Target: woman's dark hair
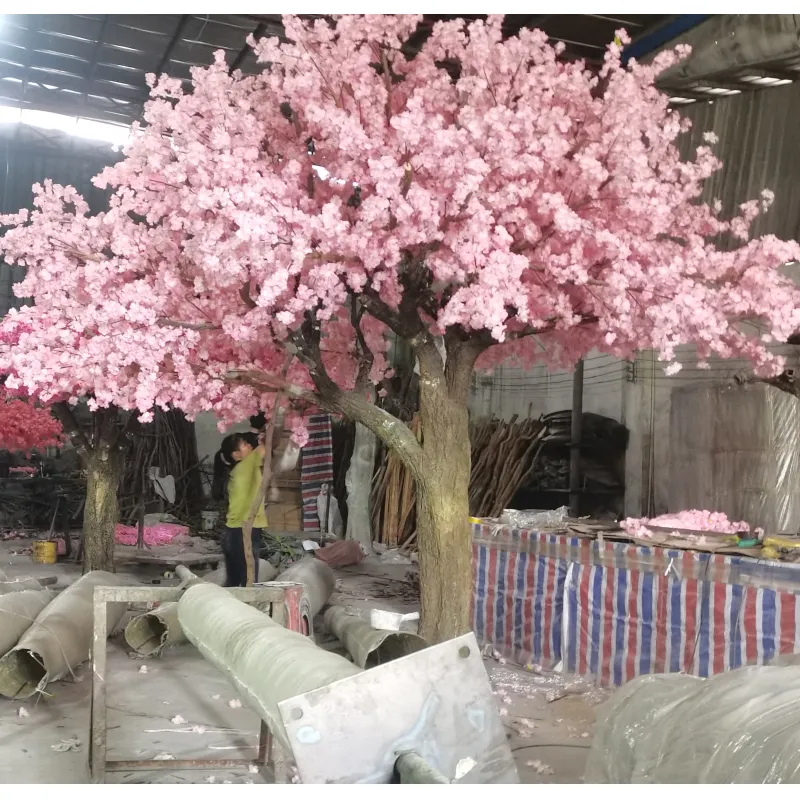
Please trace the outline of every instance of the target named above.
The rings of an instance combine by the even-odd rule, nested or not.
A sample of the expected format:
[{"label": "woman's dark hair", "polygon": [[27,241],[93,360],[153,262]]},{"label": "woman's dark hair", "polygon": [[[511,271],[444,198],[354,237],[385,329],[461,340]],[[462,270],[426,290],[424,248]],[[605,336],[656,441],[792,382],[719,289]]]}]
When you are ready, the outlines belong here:
[{"label": "woman's dark hair", "polygon": [[258,435],[248,432],[230,434],[223,440],[214,460],[214,468],[211,492],[214,501],[222,501],[226,499],[228,479],[231,470],[236,463],[233,457],[233,453],[238,450],[242,443],[247,443],[255,449],[258,445]]},{"label": "woman's dark hair", "polygon": [[264,412],[260,411],[258,414],[250,417],[249,420],[250,427],[258,431],[263,431],[267,424],[266,416]]}]

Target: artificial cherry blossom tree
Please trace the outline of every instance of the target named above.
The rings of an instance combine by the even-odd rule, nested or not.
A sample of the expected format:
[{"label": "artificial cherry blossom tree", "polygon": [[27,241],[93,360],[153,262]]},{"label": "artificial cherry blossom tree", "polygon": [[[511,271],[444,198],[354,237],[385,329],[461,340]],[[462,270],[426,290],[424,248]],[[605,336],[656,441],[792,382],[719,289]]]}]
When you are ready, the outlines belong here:
[{"label": "artificial cherry blossom tree", "polygon": [[[91,384],[76,384],[73,390],[63,387],[54,391],[52,381],[27,380],[25,390],[19,374],[13,368],[11,355],[16,353],[24,364],[24,348],[31,345],[34,329],[30,323],[46,325],[39,313],[47,304],[43,299],[42,307],[19,316],[30,318],[23,323],[13,311],[0,325],[0,357],[12,370],[6,377],[6,385],[15,387],[16,391],[27,391],[37,398],[48,397],[49,406],[42,408],[31,400],[25,401],[6,392],[6,414],[0,396],[0,448],[13,449],[40,448],[70,440],[86,472],[86,496],[83,515],[83,572],[99,569],[114,572],[114,530],[119,518],[118,492],[123,472],[129,424],[136,422],[136,415],[126,414],[112,403],[101,407],[90,396],[91,423],[87,426],[81,426],[71,402],[91,392]],[[58,341],[50,341],[48,356],[57,364],[64,341],[62,336]],[[27,446],[10,447],[14,443],[29,442]],[[68,313],[65,306],[60,313]]]},{"label": "artificial cherry blossom tree", "polygon": [[25,399],[8,394],[0,384],[0,450],[25,453],[36,450],[59,446],[63,439],[61,426],[51,414],[49,410]]},{"label": "artificial cherry blossom tree", "polygon": [[[507,360],[568,365],[594,348],[625,359],[646,347],[671,360],[679,343],[696,342],[698,356],[748,356],[763,373],[782,367],[762,339],[747,338],[738,321],[755,317],[781,341],[800,327],[800,292],[778,269],[798,256],[798,246],[770,237],[750,239],[750,223],[771,201],[769,193],[744,205],[736,219],[721,220],[719,208],[699,201],[704,180],[718,168],[711,132],[690,162],[680,162],[675,140],[690,127],[654,87],[654,76],[679,56],[662,53],[651,66],[621,65],[619,42],[610,46],[600,73],[561,59],[542,32],[525,30],[503,41],[500,20],[438,22],[415,54],[404,45],[418,27],[419,16],[344,16],[312,23],[285,16],[287,44],[269,38],[253,44],[265,71],[256,77],[230,73],[221,53],[209,69],[194,69],[191,93],[175,78],[152,79],[152,98],[122,162],[105,170],[94,182],[113,191],[109,212],[92,216],[73,188],[39,187],[36,211],[5,218],[4,257],[29,268],[18,292],[35,297],[35,305],[12,315],[5,324],[21,331],[16,348],[0,351],[0,368],[42,399],[91,392],[97,404],[141,410],[172,404],[190,414],[213,409],[224,422],[245,418],[281,389],[298,405],[320,406],[362,423],[395,450],[416,478],[422,596],[422,633],[434,642],[468,630],[471,580],[468,486],[470,466],[467,397],[473,370]],[[398,420],[368,400],[369,389],[389,376],[386,352],[389,333],[408,342],[419,364],[421,442]]]}]

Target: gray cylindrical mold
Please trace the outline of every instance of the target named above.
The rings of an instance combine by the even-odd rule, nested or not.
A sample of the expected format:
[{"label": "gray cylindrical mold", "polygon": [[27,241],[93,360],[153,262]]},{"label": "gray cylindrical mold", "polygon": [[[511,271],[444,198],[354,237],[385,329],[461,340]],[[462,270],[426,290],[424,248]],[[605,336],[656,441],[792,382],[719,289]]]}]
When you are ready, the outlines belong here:
[{"label": "gray cylindrical mold", "polygon": [[[93,593],[95,586],[118,586],[126,583],[119,576],[102,571],[93,571],[84,575],[59,595],[39,614],[34,623],[22,636],[16,646],[0,659],[0,695],[20,699],[29,697],[48,683],[64,677],[90,657],[93,635]],[[127,607],[125,603],[107,603],[107,627],[109,635],[119,622]]]},{"label": "gray cylindrical mold", "polygon": [[382,664],[424,649],[428,645],[423,638],[408,632],[378,630],[359,617],[349,614],[345,608],[334,605],[327,609],[324,616],[325,625],[341,642],[359,667],[366,669]]},{"label": "gray cylindrical mold", "polygon": [[342,657],[318,648],[308,637],[286,629],[261,612],[235,599],[221,588],[205,583],[199,583],[189,588],[178,603],[178,617],[186,636],[200,651],[204,657],[221,671],[237,689],[246,703],[256,711],[286,748],[290,747],[278,707],[279,702],[360,673],[360,669]]},{"label": "gray cylindrical mold", "polygon": [[42,585],[36,578],[23,578],[18,580],[0,581],[0,595],[18,592],[31,591],[37,591],[42,589]]},{"label": "gray cylindrical mold", "polygon": [[294,564],[279,574],[277,580],[281,582],[292,582],[304,585],[308,599],[312,618],[318,614],[331,597],[335,587],[335,575],[330,566],[312,557],[307,557]]},{"label": "gray cylindrical mold", "polygon": [[16,646],[20,638],[31,626],[37,617],[55,597],[54,592],[40,590],[33,590],[9,593],[0,597],[0,658]]},{"label": "gray cylindrical mold", "polygon": [[[165,603],[157,608],[134,618],[127,624],[124,633],[125,641],[133,650],[142,655],[154,656],[159,654],[165,647],[180,644],[187,640],[181,628],[178,618],[177,603]],[[179,564],[176,570],[177,575],[192,584],[201,581],[222,585],[227,577],[224,565],[200,579],[186,568]],[[259,580],[271,581],[278,572],[273,565],[266,561],[259,559]]]}]

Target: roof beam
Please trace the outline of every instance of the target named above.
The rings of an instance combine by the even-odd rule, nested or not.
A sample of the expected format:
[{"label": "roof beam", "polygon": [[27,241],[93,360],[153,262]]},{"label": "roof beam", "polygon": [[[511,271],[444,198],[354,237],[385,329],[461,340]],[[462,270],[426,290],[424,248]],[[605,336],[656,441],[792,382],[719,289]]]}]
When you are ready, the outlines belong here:
[{"label": "roof beam", "polygon": [[162,56],[154,70],[157,77],[158,77],[171,58],[172,52],[180,40],[183,32],[186,26],[193,15],[182,15],[170,40]]},{"label": "roof beam", "polygon": [[679,15],[672,20],[644,34],[625,48],[622,55],[623,64],[632,58],[639,60],[656,50],[663,45],[685,33],[708,19],[711,15]]},{"label": "roof beam", "polygon": [[[241,49],[232,62],[229,69],[229,73],[231,73],[237,69],[238,69],[251,47],[245,42],[245,46]],[[266,23],[262,22],[252,31],[252,36],[257,40],[263,36],[267,27]]]},{"label": "roof beam", "polygon": [[91,89],[96,71],[99,54],[104,42],[106,31],[110,22],[110,15],[105,15],[101,29],[93,49],[86,82],[85,90],[82,96],[82,110],[85,111],[88,105],[88,96]]}]

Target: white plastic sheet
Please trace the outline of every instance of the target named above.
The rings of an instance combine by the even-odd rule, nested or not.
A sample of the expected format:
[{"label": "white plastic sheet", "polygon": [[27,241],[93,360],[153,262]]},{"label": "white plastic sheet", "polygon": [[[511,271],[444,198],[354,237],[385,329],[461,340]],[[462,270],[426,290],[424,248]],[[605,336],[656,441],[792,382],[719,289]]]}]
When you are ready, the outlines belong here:
[{"label": "white plastic sheet", "polygon": [[753,529],[761,528],[768,534],[795,534],[800,527],[800,401],[796,397],[766,384],[709,386],[692,384],[674,389],[671,396],[669,510],[704,509],[726,513],[731,520],[745,520]]},{"label": "white plastic sheet", "polygon": [[705,680],[677,674],[648,675],[635,679],[618,690],[598,712],[594,741],[588,758],[585,783],[800,783],[800,666],[757,666],[733,670]]}]

